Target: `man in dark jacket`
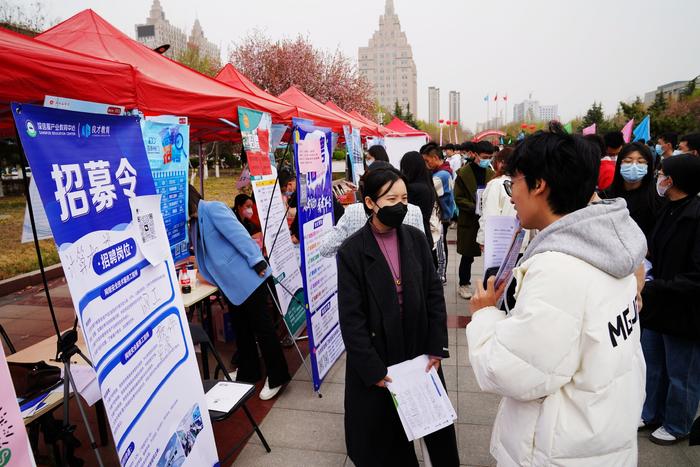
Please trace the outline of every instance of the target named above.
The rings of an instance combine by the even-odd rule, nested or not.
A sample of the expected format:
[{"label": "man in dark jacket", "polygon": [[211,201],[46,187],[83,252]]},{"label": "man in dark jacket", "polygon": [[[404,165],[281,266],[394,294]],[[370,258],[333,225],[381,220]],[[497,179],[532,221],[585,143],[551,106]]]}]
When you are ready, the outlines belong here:
[{"label": "man in dark jacket", "polygon": [[671,157],[663,160],[657,183],[657,191],[668,199],[668,204],[661,212],[650,241],[651,276],[642,293],[644,308],[640,315],[643,331],[641,340],[647,366],[646,385],[646,398],[640,427],[659,427],[650,436],[650,441],[663,445],[673,444],[687,437],[700,402],[700,201],[696,195],[700,192],[700,158],[686,154]]},{"label": "man in dark jacket", "polygon": [[459,283],[458,294],[465,299],[470,299],[472,295],[471,286],[471,268],[474,258],[481,255],[481,250],[476,240],[479,227],[479,210],[480,195],[489,181],[493,178],[495,173],[490,164],[495,150],[492,144],[487,141],[480,141],[476,146],[476,154],[475,159],[462,167],[457,174],[455,185],[455,201],[459,211],[457,239],[457,252],[462,256],[459,267]]}]

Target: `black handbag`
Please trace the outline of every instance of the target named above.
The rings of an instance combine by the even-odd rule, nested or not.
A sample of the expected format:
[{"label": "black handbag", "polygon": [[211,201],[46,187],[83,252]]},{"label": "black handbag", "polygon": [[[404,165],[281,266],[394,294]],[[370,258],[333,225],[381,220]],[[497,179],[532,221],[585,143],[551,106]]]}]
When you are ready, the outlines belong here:
[{"label": "black handbag", "polygon": [[13,382],[17,396],[26,400],[37,396],[55,387],[61,380],[61,369],[55,366],[49,365],[44,361],[38,361],[40,362],[28,363],[8,362],[11,378]]}]

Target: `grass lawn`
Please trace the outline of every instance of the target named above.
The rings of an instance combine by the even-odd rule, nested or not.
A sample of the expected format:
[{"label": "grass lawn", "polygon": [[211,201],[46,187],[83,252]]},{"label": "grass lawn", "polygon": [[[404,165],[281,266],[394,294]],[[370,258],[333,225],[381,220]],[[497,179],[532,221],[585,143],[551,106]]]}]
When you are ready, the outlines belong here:
[{"label": "grass lawn", "polygon": [[[22,228],[26,202],[24,196],[0,197],[0,238],[2,242],[3,252],[0,256],[0,280],[38,269],[38,264],[33,242],[21,244]],[[222,170],[218,179],[213,177],[214,171],[210,170],[211,177],[205,181],[205,199],[222,201],[231,206],[237,192],[235,184],[240,172],[239,170]],[[59,259],[53,240],[40,241],[43,259],[45,266],[57,264]],[[193,184],[199,191],[199,179],[195,178]]]}]

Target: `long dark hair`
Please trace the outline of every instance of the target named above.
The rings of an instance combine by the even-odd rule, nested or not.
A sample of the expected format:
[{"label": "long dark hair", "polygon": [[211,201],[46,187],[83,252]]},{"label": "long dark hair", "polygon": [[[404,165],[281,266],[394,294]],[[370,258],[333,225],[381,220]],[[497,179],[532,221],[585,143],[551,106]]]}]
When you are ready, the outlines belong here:
[{"label": "long dark hair", "polygon": [[425,162],[419,152],[415,151],[411,151],[406,153],[405,153],[400,162],[400,169],[407,179],[408,184],[417,183],[421,183],[427,185],[430,191],[432,199],[430,203],[434,203],[437,198],[437,194],[432,179],[432,177],[425,164]]},{"label": "long dark hair", "polygon": [[621,165],[624,158],[633,152],[639,152],[647,162],[647,173],[642,180],[640,188],[648,186],[652,181],[654,173],[654,159],[649,149],[645,144],[638,142],[634,142],[624,145],[617,158],[613,181],[610,187],[610,192],[619,195],[625,191],[624,184],[624,180],[621,174]]}]

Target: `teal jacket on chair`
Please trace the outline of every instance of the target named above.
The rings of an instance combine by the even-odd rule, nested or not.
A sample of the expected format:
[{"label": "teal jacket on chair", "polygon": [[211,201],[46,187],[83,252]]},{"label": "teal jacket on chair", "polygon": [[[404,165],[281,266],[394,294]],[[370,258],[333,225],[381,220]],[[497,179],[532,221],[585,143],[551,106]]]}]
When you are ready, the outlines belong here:
[{"label": "teal jacket on chair", "polygon": [[234,305],[240,305],[270,276],[271,272],[268,266],[264,277],[260,277],[252,267],[265,260],[259,247],[235,216],[232,210],[222,202],[200,200],[198,206],[198,230],[195,235],[195,254],[200,273],[208,281],[217,286]]}]

